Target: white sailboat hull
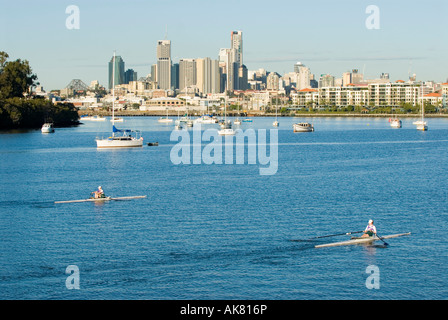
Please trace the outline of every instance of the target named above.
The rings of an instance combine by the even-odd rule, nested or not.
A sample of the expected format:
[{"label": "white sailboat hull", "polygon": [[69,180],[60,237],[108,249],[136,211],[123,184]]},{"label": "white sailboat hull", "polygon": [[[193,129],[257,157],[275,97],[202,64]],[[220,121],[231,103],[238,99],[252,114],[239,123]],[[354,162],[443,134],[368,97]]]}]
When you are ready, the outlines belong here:
[{"label": "white sailboat hull", "polygon": [[111,138],[103,139],[98,139],[96,140],[97,144],[97,148],[123,148],[142,147],[143,145],[143,138],[138,139],[134,138],[128,139],[113,137],[109,137]]},{"label": "white sailboat hull", "polygon": [[173,121],[173,119],[165,118],[161,118],[157,121],[160,123],[172,123]]},{"label": "white sailboat hull", "polygon": [[218,133],[220,135],[235,135],[235,131],[231,128],[224,128],[226,129],[219,130]]}]

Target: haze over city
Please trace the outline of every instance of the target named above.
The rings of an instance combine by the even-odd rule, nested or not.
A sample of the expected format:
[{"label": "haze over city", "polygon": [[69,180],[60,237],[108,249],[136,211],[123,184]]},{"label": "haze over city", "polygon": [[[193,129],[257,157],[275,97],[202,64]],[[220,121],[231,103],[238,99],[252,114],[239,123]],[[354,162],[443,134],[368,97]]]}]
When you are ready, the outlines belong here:
[{"label": "haze over city", "polygon": [[[1,1],[0,28],[8,31],[1,34],[0,47],[10,55],[10,59],[25,59],[29,61],[41,84],[47,90],[64,88],[72,79],[81,79],[86,83],[97,79],[102,85],[107,86],[108,64],[114,50],[125,59],[126,67],[134,69],[139,77],[151,74],[151,65],[157,62],[156,53],[157,40],[168,38],[171,42],[171,57],[174,63],[184,58],[218,58],[219,49],[230,47],[230,31],[241,30],[244,35],[244,63],[248,70],[264,69],[282,74],[293,71],[294,64],[299,61],[304,63],[317,77],[321,74],[332,74],[335,78],[352,69],[359,69],[366,78],[378,78],[381,73],[389,73],[392,80],[408,79],[409,74],[416,74],[419,80],[447,81],[447,63],[444,55],[448,46],[443,40],[443,29],[439,27],[447,7],[444,1],[432,1],[430,6],[422,2],[394,1],[324,1],[317,3],[301,1],[287,1],[280,3],[268,1],[179,1],[159,2],[133,1],[94,1],[56,2],[48,1],[31,2],[23,1]],[[80,9],[80,29],[70,30],[66,27],[66,7],[74,4]],[[372,3],[380,9],[380,28],[376,30],[367,29],[365,23],[369,15],[365,10]]]}]

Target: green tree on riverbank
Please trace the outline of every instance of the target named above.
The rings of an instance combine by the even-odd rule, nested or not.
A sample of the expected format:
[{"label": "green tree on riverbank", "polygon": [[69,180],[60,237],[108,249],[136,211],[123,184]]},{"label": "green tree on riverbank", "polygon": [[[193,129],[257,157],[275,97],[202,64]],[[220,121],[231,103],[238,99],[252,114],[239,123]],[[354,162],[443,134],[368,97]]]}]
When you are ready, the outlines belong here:
[{"label": "green tree on riverbank", "polygon": [[37,79],[37,75],[33,74],[28,61],[19,59],[12,61],[8,61],[9,56],[6,52],[0,51],[0,129],[23,128],[36,128],[41,127],[44,122],[51,121],[57,126],[68,126],[78,124],[79,117],[77,112],[77,108],[72,104],[62,104],[54,105],[51,101],[38,97],[33,97],[32,92],[33,88],[38,84]]}]

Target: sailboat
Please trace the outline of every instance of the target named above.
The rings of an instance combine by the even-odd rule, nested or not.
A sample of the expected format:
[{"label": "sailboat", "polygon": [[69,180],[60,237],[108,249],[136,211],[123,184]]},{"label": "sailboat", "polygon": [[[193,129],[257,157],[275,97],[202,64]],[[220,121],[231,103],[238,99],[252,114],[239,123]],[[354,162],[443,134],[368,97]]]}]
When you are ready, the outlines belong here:
[{"label": "sailboat", "polygon": [[162,117],[158,119],[158,122],[163,123],[169,123],[173,122],[173,119],[170,119],[168,116],[168,108],[165,110],[167,110],[167,114],[166,118],[162,118]]},{"label": "sailboat", "polygon": [[234,130],[231,126],[231,122],[229,121],[227,121],[226,115],[227,97],[226,95],[225,106],[224,123],[224,124],[221,130],[218,131],[218,134],[221,135],[235,135],[235,131]]},{"label": "sailboat", "polygon": [[[238,117],[234,120],[234,124],[237,125],[241,125],[241,119],[240,121],[239,117]],[[240,110],[239,95],[238,97],[238,114],[239,116]]]},{"label": "sailboat", "polygon": [[412,123],[415,125],[416,125],[416,129],[420,131],[427,131],[428,129],[427,123],[424,119],[424,107],[423,90],[423,82],[422,85],[422,92],[421,99],[422,97],[421,112],[421,120],[419,120]]},{"label": "sailboat", "polygon": [[[121,148],[138,147],[142,147],[143,143],[143,137],[140,136],[140,131],[135,131],[126,129],[122,130],[115,128],[115,117],[114,113],[115,107],[115,90],[114,86],[115,74],[115,53],[114,51],[113,62],[113,68],[112,72],[113,76],[112,81],[113,86],[112,90],[113,94],[112,119],[112,136],[104,139],[96,138],[97,148]],[[122,135],[115,135],[118,133],[122,133]],[[131,135],[134,134],[135,136]]]},{"label": "sailboat", "polygon": [[276,99],[277,104],[276,102],[276,112],[275,121],[273,122],[273,126],[276,127],[278,127],[279,126],[278,117],[277,111],[278,107],[278,96]]}]

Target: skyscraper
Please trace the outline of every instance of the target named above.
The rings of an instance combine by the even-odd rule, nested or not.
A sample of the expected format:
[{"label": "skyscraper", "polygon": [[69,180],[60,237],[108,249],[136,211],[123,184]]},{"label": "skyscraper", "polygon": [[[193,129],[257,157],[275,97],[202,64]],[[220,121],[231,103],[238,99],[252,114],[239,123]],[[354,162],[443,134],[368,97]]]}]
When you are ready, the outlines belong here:
[{"label": "skyscraper", "polygon": [[124,84],[129,84],[129,82],[133,81],[137,81],[137,72],[136,72],[132,69],[127,69],[124,75]]},{"label": "skyscraper", "polygon": [[217,60],[213,60],[207,57],[208,58],[204,58],[196,59],[196,85],[201,93],[207,94],[208,93],[220,93],[220,77],[219,64]]},{"label": "skyscraper", "polygon": [[232,62],[238,63],[238,67],[243,64],[243,48],[242,35],[242,31],[232,31],[231,36],[231,49],[235,49],[236,50],[234,59],[236,59]]},{"label": "skyscraper", "polygon": [[179,62],[179,90],[185,93],[185,89],[196,85],[196,60],[194,59],[181,59]]},{"label": "skyscraper", "polygon": [[171,88],[171,44],[170,40],[159,40],[157,46],[157,80],[159,88],[167,90]]},{"label": "skyscraper", "polygon": [[[125,83],[125,64],[121,56],[116,56],[115,59],[115,67],[114,69],[113,63],[114,59],[113,56],[109,63],[109,89],[112,89],[114,86],[119,85]],[[113,71],[115,68],[115,77],[113,77]],[[112,83],[113,79],[115,80],[113,85]]]}]

